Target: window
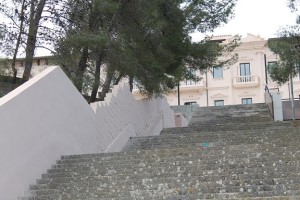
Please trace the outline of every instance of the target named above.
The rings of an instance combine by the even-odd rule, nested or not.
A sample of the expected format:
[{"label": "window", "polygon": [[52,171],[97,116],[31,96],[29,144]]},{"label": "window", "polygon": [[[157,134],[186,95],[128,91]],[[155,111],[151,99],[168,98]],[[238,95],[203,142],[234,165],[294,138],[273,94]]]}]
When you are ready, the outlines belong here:
[{"label": "window", "polygon": [[247,105],[248,104],[252,104],[252,98],[242,98],[242,104]]},{"label": "window", "polygon": [[215,100],[214,103],[215,106],[221,106],[219,107],[224,106],[224,100]]},{"label": "window", "polygon": [[195,101],[191,101],[193,102],[185,102],[184,105],[194,105],[198,103]]},{"label": "window", "polygon": [[270,61],[269,63],[268,61],[267,68],[267,78],[269,82],[273,82],[272,77],[271,79],[270,75],[275,66],[277,62],[275,61]]},{"label": "window", "polygon": [[217,66],[213,67],[213,78],[223,78],[223,70],[221,66]]},{"label": "window", "polygon": [[[196,70],[194,68],[188,67],[187,69],[187,73],[189,77],[194,78],[196,77]],[[185,81],[185,85],[196,85],[196,82],[194,80],[190,79],[186,79]]]},{"label": "window", "polygon": [[268,74],[270,74],[275,66],[276,62],[274,61],[270,62],[268,62],[267,69]]},{"label": "window", "polygon": [[250,63],[241,63],[240,66],[240,76],[250,76],[251,75],[250,70]]}]

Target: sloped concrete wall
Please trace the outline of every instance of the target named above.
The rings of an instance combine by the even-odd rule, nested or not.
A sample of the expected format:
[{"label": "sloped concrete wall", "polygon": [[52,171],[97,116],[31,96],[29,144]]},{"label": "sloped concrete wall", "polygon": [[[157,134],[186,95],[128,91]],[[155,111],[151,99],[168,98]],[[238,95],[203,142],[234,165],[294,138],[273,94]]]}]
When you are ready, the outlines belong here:
[{"label": "sloped concrete wall", "polygon": [[63,154],[76,154],[98,152],[103,150],[97,146],[101,140],[100,134],[95,125],[95,116],[93,111],[59,67],[51,67],[7,95],[0,99],[0,171],[0,199],[11,200],[16,200],[18,196],[22,195],[29,185],[35,181],[56,160]]},{"label": "sloped concrete wall", "polygon": [[174,113],[167,103],[166,99],[151,99],[135,100],[132,94],[130,93],[128,84],[124,82],[112,89],[112,93],[107,94],[104,102],[95,103],[91,105],[95,111],[98,130],[101,130],[101,134],[104,139],[103,144],[106,152],[116,152],[121,150],[127,142],[130,137],[142,136],[159,135],[163,128],[175,127],[175,122]]},{"label": "sloped concrete wall", "polygon": [[113,93],[108,95],[105,102],[94,104],[91,108],[59,67],[51,67],[16,89],[7,95],[0,99],[0,193],[0,199],[11,200],[16,200],[18,196],[23,196],[29,185],[34,184],[36,179],[40,177],[61,155],[92,153],[118,151],[125,145],[130,136],[159,134],[163,127],[175,127],[173,111],[169,107],[166,100],[161,99],[137,101],[134,99],[125,83],[113,89]]}]

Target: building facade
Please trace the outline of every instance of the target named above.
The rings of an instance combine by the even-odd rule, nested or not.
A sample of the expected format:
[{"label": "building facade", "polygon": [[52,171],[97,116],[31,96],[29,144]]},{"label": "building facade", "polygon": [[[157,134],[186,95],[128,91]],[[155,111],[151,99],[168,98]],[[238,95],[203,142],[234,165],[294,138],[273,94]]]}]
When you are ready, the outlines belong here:
[{"label": "building facade", "polygon": [[[268,66],[277,61],[278,57],[269,49],[267,40],[255,35],[249,34],[247,36],[241,39],[241,45],[235,49],[235,51],[239,57],[237,62],[230,67],[224,68],[221,66],[216,66],[204,74],[198,74],[203,80],[196,82],[189,80],[181,82],[179,92],[176,90],[166,96],[170,105],[178,105],[178,99],[180,99],[180,105],[197,103],[200,107],[209,106],[217,106],[243,104],[261,103],[265,102],[264,95],[266,85],[270,89],[274,89],[279,90],[283,99],[287,99],[291,97],[289,90],[289,83],[280,86],[270,79],[268,72]],[[299,75],[293,79],[294,85],[294,90],[295,98],[298,98],[300,93],[300,78]],[[212,38],[218,40],[225,39],[225,43],[231,36],[218,36]]]},{"label": "building facade", "polygon": [[[44,70],[49,67],[49,61],[48,61],[50,57],[46,56],[42,57],[35,57],[33,60],[32,67],[30,75],[30,77],[34,77],[36,75],[40,73]],[[17,77],[22,77],[25,67],[25,58],[20,58],[16,60],[16,67],[18,72],[17,73]]]}]

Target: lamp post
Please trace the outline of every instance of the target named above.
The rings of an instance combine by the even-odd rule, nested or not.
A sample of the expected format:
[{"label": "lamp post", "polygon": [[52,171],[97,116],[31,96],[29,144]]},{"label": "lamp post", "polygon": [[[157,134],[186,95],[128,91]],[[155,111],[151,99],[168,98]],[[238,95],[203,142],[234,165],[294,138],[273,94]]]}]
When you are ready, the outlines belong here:
[{"label": "lamp post", "polygon": [[180,82],[178,82],[177,89],[178,103],[179,106],[180,104]]},{"label": "lamp post", "polygon": [[292,113],[292,118],[294,122],[295,120],[295,109],[294,98],[293,83],[292,75],[290,75],[290,85],[291,95],[292,101],[291,99]]}]

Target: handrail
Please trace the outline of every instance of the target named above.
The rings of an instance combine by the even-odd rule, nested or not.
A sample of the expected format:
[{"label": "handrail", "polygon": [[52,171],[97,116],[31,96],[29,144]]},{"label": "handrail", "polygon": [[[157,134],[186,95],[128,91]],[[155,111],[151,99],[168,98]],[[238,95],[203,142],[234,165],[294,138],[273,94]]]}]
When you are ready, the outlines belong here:
[{"label": "handrail", "polygon": [[[269,111],[273,119],[274,119],[274,111],[273,98],[270,92],[270,90],[266,84],[265,89],[265,102],[267,105],[269,109]],[[278,91],[279,91],[279,90],[277,87]]]}]

